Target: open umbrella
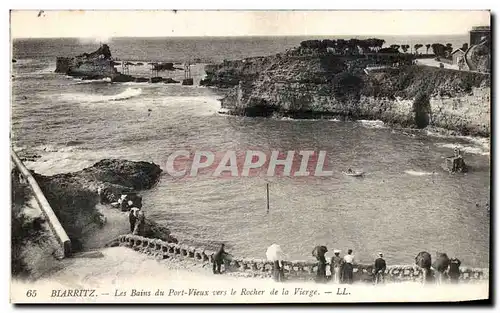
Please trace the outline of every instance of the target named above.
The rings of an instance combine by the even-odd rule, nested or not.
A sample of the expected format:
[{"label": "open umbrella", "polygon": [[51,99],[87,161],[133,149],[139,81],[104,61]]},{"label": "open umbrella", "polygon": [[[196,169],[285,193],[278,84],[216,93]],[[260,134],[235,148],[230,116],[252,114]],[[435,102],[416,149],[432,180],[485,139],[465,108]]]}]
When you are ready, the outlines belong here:
[{"label": "open umbrella", "polygon": [[315,258],[316,257],[323,255],[323,257],[325,253],[329,251],[328,250],[326,246],[317,246],[313,249],[312,254]]},{"label": "open umbrella", "polygon": [[269,261],[276,261],[283,260],[285,257],[285,255],[280,246],[276,244],[271,244],[273,245],[269,246],[266,252],[266,256]]}]

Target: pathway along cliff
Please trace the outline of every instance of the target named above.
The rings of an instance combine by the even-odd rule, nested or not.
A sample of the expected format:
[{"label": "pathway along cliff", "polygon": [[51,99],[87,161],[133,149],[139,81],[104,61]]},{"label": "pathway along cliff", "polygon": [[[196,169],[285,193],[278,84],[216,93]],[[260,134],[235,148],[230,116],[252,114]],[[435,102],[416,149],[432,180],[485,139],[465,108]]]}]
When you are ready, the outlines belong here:
[{"label": "pathway along cliff", "polygon": [[232,88],[222,100],[222,106],[231,114],[249,116],[267,116],[301,118],[329,118],[381,120],[387,123],[405,127],[421,128],[436,127],[450,130],[463,135],[489,136],[491,131],[490,122],[490,75],[482,73],[452,70],[413,65],[403,65],[367,74],[363,71],[365,67],[373,62],[372,58],[362,55],[354,55],[348,56],[323,53],[298,48],[287,52],[265,57],[250,58],[236,61],[226,61],[221,64],[206,66],[207,77],[202,81],[203,85]]}]

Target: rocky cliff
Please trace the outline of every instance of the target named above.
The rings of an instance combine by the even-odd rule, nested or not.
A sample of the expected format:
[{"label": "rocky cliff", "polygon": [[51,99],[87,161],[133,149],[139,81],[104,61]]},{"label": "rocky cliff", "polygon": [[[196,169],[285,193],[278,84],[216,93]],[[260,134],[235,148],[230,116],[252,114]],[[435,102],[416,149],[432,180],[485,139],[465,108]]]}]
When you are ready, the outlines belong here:
[{"label": "rocky cliff", "polygon": [[110,78],[115,81],[125,82],[134,80],[133,77],[118,72],[114,66],[115,62],[113,61],[110,49],[108,45],[104,44],[98,49],[91,53],[86,53],[73,57],[58,57],[56,60],[56,73],[62,73],[70,76],[79,77],[86,79],[97,79]]},{"label": "rocky cliff", "polygon": [[[106,202],[116,201],[122,193],[142,190],[152,188],[158,181],[162,171],[156,164],[144,162],[135,162],[123,160],[108,159],[98,162],[90,167],[77,172],[47,176],[33,174],[58,218],[71,239],[74,252],[84,249],[83,242],[87,235],[100,228],[106,221],[96,207],[99,201],[97,190],[100,186],[103,190]],[[145,236],[165,240],[171,242],[177,242],[175,238],[171,237],[168,229],[151,220],[147,220],[145,230]]]},{"label": "rocky cliff", "polygon": [[207,76],[203,83],[207,85],[232,88],[222,101],[222,107],[228,109],[230,114],[253,116],[286,116],[299,118],[336,117],[354,119],[379,119],[385,122],[420,128],[432,126],[453,130],[465,134],[488,136],[490,132],[490,76],[486,74],[442,69],[438,68],[412,65],[388,68],[380,72],[366,74],[364,68],[374,61],[361,56],[343,56],[330,54],[298,55],[287,52],[268,57],[250,58],[206,67]]}]

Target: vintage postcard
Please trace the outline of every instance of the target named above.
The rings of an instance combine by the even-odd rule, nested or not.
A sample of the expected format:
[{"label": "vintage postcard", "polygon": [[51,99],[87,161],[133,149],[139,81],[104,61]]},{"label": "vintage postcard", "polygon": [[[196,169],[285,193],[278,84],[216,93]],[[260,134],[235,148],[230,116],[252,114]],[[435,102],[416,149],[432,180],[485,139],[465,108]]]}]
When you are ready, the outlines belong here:
[{"label": "vintage postcard", "polygon": [[450,302],[490,299],[490,241],[491,31],[488,11],[95,11],[12,10],[11,14],[11,303],[311,303]]}]

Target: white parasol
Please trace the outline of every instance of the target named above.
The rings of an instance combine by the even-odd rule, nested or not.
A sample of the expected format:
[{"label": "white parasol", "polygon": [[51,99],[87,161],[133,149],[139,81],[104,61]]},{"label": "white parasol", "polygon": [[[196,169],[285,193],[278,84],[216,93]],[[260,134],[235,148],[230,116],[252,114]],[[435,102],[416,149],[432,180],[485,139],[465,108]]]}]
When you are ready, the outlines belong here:
[{"label": "white parasol", "polygon": [[271,244],[273,245],[269,246],[266,252],[266,256],[269,261],[274,261],[281,260],[285,259],[285,255],[280,246],[276,244]]}]

